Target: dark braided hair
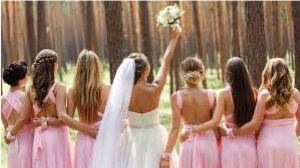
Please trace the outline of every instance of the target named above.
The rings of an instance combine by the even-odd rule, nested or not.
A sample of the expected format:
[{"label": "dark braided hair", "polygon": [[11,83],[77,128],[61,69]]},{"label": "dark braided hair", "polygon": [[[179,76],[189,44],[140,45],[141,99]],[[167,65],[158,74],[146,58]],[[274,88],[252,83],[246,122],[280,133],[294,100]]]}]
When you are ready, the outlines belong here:
[{"label": "dark braided hair", "polygon": [[54,84],[54,78],[55,80],[54,71],[55,64],[58,60],[58,56],[57,53],[52,50],[47,49],[43,49],[45,50],[40,51],[36,57],[34,64],[32,66],[33,71],[32,80],[33,83],[32,86],[34,93],[34,99],[37,103],[39,107],[42,107],[44,98],[47,96],[48,90],[51,85]]},{"label": "dark braided hair", "polygon": [[25,62],[19,61],[21,62],[14,62],[8,66],[8,67],[4,69],[3,76],[3,78],[4,82],[11,86],[16,86],[18,85],[18,81],[24,79],[26,77],[27,73],[27,66],[26,62]]},{"label": "dark braided hair", "polygon": [[135,73],[134,84],[136,84],[136,83],[140,78],[143,73],[144,73],[147,68],[147,66],[149,63],[147,58],[144,54],[140,53],[133,53],[129,55],[128,58],[130,58],[134,59],[135,63],[135,68],[136,66]]}]

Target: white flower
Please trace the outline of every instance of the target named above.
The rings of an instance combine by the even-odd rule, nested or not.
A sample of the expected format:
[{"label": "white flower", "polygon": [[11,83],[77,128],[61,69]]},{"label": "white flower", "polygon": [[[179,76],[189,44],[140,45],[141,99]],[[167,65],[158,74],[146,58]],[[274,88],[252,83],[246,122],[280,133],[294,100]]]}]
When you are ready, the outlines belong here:
[{"label": "white flower", "polygon": [[184,11],[182,11],[176,4],[172,6],[168,6],[160,11],[156,17],[157,21],[157,24],[155,24],[159,27],[165,27],[169,26],[173,27],[180,22],[179,20],[182,15],[183,15]]}]

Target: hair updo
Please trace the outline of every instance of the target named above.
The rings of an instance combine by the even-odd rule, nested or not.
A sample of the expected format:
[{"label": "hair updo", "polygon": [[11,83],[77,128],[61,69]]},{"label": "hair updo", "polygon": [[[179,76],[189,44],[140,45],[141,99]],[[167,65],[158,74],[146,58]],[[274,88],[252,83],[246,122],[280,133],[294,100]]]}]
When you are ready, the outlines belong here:
[{"label": "hair updo", "polygon": [[21,62],[14,62],[8,66],[8,67],[4,69],[3,76],[3,78],[4,82],[11,86],[16,86],[18,85],[18,81],[24,79],[26,77],[27,73],[27,64],[25,62],[19,61]]},{"label": "hair updo", "polygon": [[134,84],[136,84],[136,83],[140,78],[142,74],[146,71],[147,67],[147,66],[149,63],[147,58],[144,54],[140,53],[133,53],[129,55],[128,58],[130,58],[134,59],[135,63],[135,68],[136,66],[135,73]]},{"label": "hair updo", "polygon": [[54,84],[55,75],[54,74],[55,62],[56,64],[58,60],[58,56],[57,53],[52,50],[48,49],[41,50],[38,54],[32,67],[33,69],[32,82],[33,82],[32,86],[34,93],[34,99],[37,103],[39,107],[42,107],[44,98],[45,98],[48,92],[49,87],[53,84]]},{"label": "hair updo", "polygon": [[188,57],[190,58],[186,58],[181,64],[182,76],[184,80],[187,84],[192,84],[196,85],[204,79],[205,69],[205,68],[201,60],[197,58],[193,57]]}]

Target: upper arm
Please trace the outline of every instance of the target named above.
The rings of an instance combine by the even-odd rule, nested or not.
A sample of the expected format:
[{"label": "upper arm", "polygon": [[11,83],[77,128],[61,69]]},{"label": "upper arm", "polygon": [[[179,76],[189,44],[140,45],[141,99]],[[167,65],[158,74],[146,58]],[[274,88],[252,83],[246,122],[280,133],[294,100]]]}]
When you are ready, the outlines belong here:
[{"label": "upper arm", "polygon": [[266,101],[269,95],[268,92],[263,91],[258,94],[257,102],[255,108],[254,114],[251,121],[250,122],[255,125],[257,129],[259,128],[264,119],[264,117],[266,109]]},{"label": "upper arm", "polygon": [[300,125],[300,92],[297,90],[296,90],[294,95],[294,99],[297,103],[298,104],[298,108],[296,113],[295,116],[298,124],[300,127],[299,123]]},{"label": "upper arm", "polygon": [[74,89],[70,88],[67,94],[67,111],[68,115],[72,117],[73,118],[75,112],[76,106],[73,95],[73,90]]},{"label": "upper arm", "polygon": [[56,93],[56,107],[58,115],[59,116],[64,115],[66,112],[66,97],[67,95],[66,90],[66,86],[62,85],[63,84],[58,84],[56,90],[57,88]]},{"label": "upper arm", "polygon": [[226,92],[225,90],[221,90],[218,95],[217,97],[216,106],[214,111],[212,120],[217,123],[219,123],[225,110],[226,110]]},{"label": "upper arm", "polygon": [[171,97],[171,103],[172,115],[173,113],[172,118],[173,128],[178,128],[178,129],[180,128],[181,116],[180,109],[177,103],[177,93],[174,93]]},{"label": "upper arm", "polygon": [[1,118],[3,125],[5,129],[6,130],[8,126],[7,120],[6,119],[3,114],[2,112],[1,114]]}]

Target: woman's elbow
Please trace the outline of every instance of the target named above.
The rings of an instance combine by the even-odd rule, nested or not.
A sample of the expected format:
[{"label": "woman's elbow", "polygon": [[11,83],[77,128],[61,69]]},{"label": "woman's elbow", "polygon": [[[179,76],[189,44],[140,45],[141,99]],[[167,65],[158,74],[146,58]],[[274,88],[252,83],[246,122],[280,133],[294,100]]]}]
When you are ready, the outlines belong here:
[{"label": "woman's elbow", "polygon": [[58,119],[64,122],[65,123],[66,123],[68,119],[68,115],[65,113],[60,114],[58,115]]},{"label": "woman's elbow", "polygon": [[212,128],[212,129],[216,129],[220,126],[219,125],[220,122],[216,120],[212,120],[212,126],[211,124]]}]

